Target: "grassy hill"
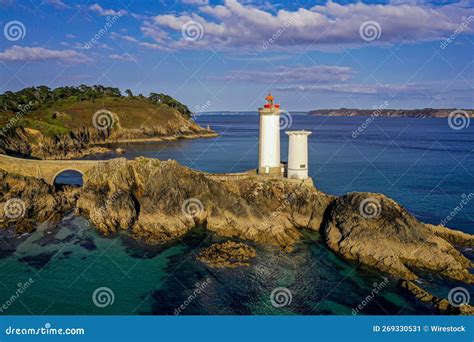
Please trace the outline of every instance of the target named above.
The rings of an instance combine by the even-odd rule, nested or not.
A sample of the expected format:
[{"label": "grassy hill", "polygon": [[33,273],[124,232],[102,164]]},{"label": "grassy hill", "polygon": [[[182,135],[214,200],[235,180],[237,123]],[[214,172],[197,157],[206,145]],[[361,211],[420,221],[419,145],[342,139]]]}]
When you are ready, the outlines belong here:
[{"label": "grassy hill", "polygon": [[[40,131],[43,135],[51,136],[65,134],[83,127],[93,127],[93,114],[100,110],[107,110],[114,113],[121,128],[126,129],[132,129],[149,126],[168,126],[183,118],[189,119],[191,113],[186,106],[164,94],[150,94],[150,97],[138,96],[123,96],[114,88],[114,92],[97,91],[87,96],[79,96],[87,91],[78,91],[78,88],[66,87],[68,89],[75,89],[67,93],[54,94],[55,90],[48,89],[45,95],[40,94],[39,88],[27,88],[16,93],[8,92],[0,96],[0,126],[10,129],[17,127],[31,128]],[[87,86],[87,90],[94,89]]]},{"label": "grassy hill", "polygon": [[[43,158],[74,158],[93,153],[99,148],[91,149],[95,145],[111,142],[117,142],[168,139],[176,139],[182,137],[190,138],[202,136],[216,136],[213,131],[202,128],[191,119],[191,113],[187,106],[167,95],[152,93],[147,97],[141,95],[135,96],[127,89],[127,96],[123,96],[118,89],[101,86],[88,86],[82,85],[78,87],[66,87],[51,89],[43,86],[26,88],[18,92],[6,92],[0,96],[0,153],[4,153]],[[106,116],[112,118],[111,123],[101,130],[95,113],[107,110]]]}]

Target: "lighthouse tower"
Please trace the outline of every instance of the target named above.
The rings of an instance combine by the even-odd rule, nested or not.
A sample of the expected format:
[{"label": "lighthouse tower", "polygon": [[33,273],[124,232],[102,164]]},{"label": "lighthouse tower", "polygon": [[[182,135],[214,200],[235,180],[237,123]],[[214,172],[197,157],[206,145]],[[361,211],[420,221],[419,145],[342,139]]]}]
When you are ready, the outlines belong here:
[{"label": "lighthouse tower", "polygon": [[298,131],[287,131],[286,133],[289,137],[288,164],[287,173],[287,177],[291,179],[297,179],[304,180],[308,178],[308,137],[312,133],[309,131],[302,130]]},{"label": "lighthouse tower", "polygon": [[267,102],[263,108],[259,108],[260,122],[259,149],[259,157],[258,174],[265,175],[272,175],[279,176],[281,175],[280,154],[280,129],[279,125],[280,117],[280,105],[274,103],[274,97],[269,93],[266,99]]}]

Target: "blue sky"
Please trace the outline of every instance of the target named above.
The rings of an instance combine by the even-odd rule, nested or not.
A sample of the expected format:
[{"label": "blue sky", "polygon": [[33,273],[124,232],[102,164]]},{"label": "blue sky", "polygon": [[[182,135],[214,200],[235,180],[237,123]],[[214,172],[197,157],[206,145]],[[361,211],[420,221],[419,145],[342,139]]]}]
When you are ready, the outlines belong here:
[{"label": "blue sky", "polygon": [[0,92],[44,84],[51,87],[85,84],[101,84],[131,90],[135,93],[165,92],[186,103],[192,111],[254,110],[260,105],[266,92],[271,89],[283,107],[293,111],[323,108],[372,108],[385,105],[390,108],[473,108],[474,98],[474,6],[472,1],[428,1],[406,0],[378,1],[332,1],[188,0],[166,1],[153,0],[85,1],[54,0],[32,1],[0,0],[0,85]]}]

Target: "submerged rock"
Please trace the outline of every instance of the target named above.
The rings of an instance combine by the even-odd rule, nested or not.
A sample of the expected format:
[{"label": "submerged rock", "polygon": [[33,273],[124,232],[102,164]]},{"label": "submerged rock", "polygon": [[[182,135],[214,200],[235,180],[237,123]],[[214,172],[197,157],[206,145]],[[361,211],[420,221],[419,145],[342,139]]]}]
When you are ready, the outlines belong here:
[{"label": "submerged rock", "polygon": [[197,259],[212,267],[228,267],[249,266],[250,264],[249,260],[256,257],[256,250],[246,244],[229,241],[226,242],[214,244],[200,252]]}]

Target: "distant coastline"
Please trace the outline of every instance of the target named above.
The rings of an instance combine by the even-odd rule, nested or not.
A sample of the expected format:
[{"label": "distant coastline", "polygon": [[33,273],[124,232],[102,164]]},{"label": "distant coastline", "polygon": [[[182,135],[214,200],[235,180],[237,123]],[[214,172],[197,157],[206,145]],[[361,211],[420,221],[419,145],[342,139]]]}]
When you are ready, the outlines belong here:
[{"label": "distant coastline", "polygon": [[370,116],[393,117],[403,117],[426,118],[447,118],[452,113],[456,111],[463,111],[470,117],[474,117],[474,109],[435,109],[431,108],[417,109],[357,109],[341,108],[339,109],[321,109],[309,111],[307,114],[317,116]]},{"label": "distant coastline", "polygon": [[[438,109],[434,108],[412,109],[381,109],[383,108],[369,109],[338,108],[340,109],[320,109],[308,111],[303,111],[299,110],[295,111],[291,110],[287,111],[292,115],[306,115],[321,116],[344,117],[369,117],[373,116],[388,117],[400,117],[423,118],[448,118],[451,113],[462,113],[461,115],[471,117],[474,117],[474,109]],[[212,115],[258,115],[258,111],[210,111],[201,113],[199,114]]]}]

